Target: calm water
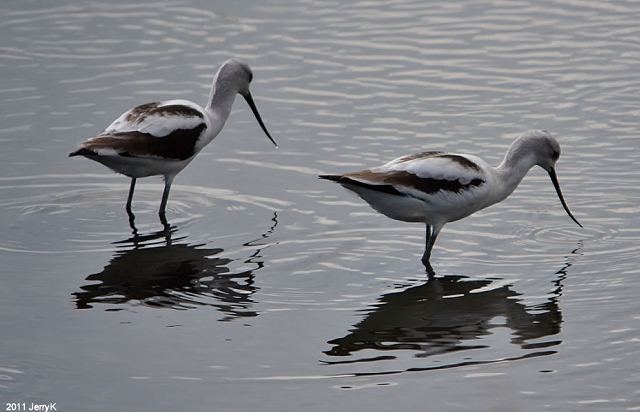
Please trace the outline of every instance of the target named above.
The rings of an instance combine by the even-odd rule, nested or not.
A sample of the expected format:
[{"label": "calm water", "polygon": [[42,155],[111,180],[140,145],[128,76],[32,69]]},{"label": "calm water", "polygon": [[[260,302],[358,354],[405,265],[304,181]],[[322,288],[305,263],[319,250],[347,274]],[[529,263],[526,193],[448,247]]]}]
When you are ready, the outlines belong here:
[{"label": "calm water", "polygon": [[[64,2],[6,0],[0,7],[0,260],[0,401],[56,403],[59,411],[156,410],[290,410],[579,411],[640,410],[640,274],[639,263],[640,219],[640,3],[620,1],[470,1],[290,1]],[[416,150],[437,149],[476,153],[497,164],[517,133],[534,128],[551,129],[564,147],[557,171],[568,203],[585,228],[580,230],[564,213],[545,172],[536,168],[508,201],[444,228],[433,254],[437,279],[427,283],[419,258],[423,250],[423,227],[382,218],[337,185],[315,179],[318,173],[358,170]],[[165,238],[156,216],[162,185],[158,178],[140,181],[135,200],[139,236],[133,237],[123,209],[129,181],[88,160],[65,157],[78,142],[100,131],[126,108],[148,101],[176,96],[204,103],[216,66],[230,56],[242,58],[254,67],[253,96],[280,149],[272,148],[240,98],[223,133],[176,180],[167,211],[173,229]]]}]

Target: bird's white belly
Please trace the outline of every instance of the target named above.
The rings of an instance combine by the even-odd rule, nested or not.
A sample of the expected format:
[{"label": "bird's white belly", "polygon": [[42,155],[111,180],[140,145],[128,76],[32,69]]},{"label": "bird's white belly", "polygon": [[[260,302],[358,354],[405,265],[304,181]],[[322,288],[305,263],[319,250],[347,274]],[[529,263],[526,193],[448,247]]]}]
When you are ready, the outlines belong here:
[{"label": "bird's white belly", "polygon": [[189,164],[193,157],[185,160],[174,160],[149,158],[129,157],[116,155],[114,156],[96,156],[92,159],[108,167],[114,171],[133,178],[139,178],[158,175],[174,175],[178,173]]},{"label": "bird's white belly", "polygon": [[358,186],[345,184],[347,188],[355,192],[375,210],[392,219],[408,222],[423,222],[429,224],[436,224],[455,221],[465,217],[484,207],[480,203],[471,201],[463,195],[452,193],[433,197],[430,201],[410,196],[403,196],[381,192]]},{"label": "bird's white belly", "polygon": [[357,186],[345,185],[360,196],[364,200],[375,210],[392,219],[407,222],[425,222],[426,216],[425,203],[415,198],[407,196],[401,196],[380,192]]}]

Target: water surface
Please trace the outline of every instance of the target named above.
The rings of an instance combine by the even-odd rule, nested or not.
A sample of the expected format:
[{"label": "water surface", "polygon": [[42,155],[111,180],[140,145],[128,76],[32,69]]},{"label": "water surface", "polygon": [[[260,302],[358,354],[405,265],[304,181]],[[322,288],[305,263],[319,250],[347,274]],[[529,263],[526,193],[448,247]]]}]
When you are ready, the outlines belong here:
[{"label": "water surface", "polygon": [[[637,122],[640,85],[640,4],[622,1],[502,1],[491,4],[469,0],[447,3],[402,0],[393,2],[269,1],[210,2],[196,1],[45,4],[33,1],[5,1],[0,24],[0,208],[1,310],[0,398],[4,402],[57,402],[58,410],[231,410],[424,409],[453,411],[640,410],[638,270],[640,150]],[[585,228],[580,230],[565,214],[544,171],[533,169],[510,199],[444,229],[433,252],[436,278],[428,282],[419,259],[424,248],[423,227],[381,217],[340,187],[316,178],[317,174],[362,169],[414,151],[433,149],[474,153],[497,165],[517,133],[538,127],[553,130],[564,147],[557,171],[568,203]],[[204,104],[216,66],[231,56],[247,60],[256,74],[251,90],[267,125],[281,147],[275,151],[240,98],[223,132],[176,179],[166,213],[172,228],[164,230],[156,215],[163,184],[153,177],[139,182],[134,202],[137,232],[133,234],[123,209],[129,181],[88,160],[65,157],[79,141],[96,133],[132,105],[165,98],[186,98]]]}]

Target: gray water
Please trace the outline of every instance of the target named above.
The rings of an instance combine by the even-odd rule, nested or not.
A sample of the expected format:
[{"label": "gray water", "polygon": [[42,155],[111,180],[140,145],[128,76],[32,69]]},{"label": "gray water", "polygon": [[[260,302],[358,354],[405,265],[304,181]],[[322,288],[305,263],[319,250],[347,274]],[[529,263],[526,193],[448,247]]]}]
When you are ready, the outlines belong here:
[{"label": "gray water", "polygon": [[[51,2],[5,0],[0,7],[0,335],[0,401],[56,404],[59,411],[243,410],[640,411],[639,203],[640,153],[640,3],[631,1],[375,1],[301,1]],[[565,215],[544,170],[535,167],[508,200],[444,228],[431,260],[438,276],[428,283],[421,261],[424,227],[388,220],[336,185],[316,179],[317,174],[359,170],[414,151],[434,149],[476,154],[496,165],[519,132],[538,128],[553,130],[564,148],[557,170],[567,202],[584,226],[582,230]],[[231,56],[244,59],[254,68],[253,96],[280,149],[272,147],[240,98],[224,130],[176,179],[167,211],[172,233],[164,233],[156,214],[162,188],[159,178],[140,180],[134,202],[138,235],[133,237],[124,208],[129,181],[86,159],[65,157],[85,138],[98,133],[123,111],[142,102],[181,97],[204,104],[216,66]]]}]

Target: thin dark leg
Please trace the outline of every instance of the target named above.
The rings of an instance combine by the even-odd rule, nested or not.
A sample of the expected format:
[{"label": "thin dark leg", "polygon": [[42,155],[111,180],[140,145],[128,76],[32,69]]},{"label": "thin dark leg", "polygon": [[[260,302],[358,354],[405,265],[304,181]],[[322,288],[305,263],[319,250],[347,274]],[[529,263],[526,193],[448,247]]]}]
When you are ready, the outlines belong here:
[{"label": "thin dark leg", "polygon": [[166,218],[165,212],[166,206],[168,200],[169,194],[173,179],[172,177],[165,176],[165,185],[160,206],[159,212],[159,216],[162,223],[166,228],[168,225]]},{"label": "thin dark leg", "polygon": [[138,231],[136,226],[135,225],[135,215],[131,212],[128,209],[127,214],[128,212],[129,222],[130,228],[132,229],[132,233],[135,237],[136,236],[138,235]]},{"label": "thin dark leg", "polygon": [[424,265],[429,276],[430,277],[435,276],[435,272],[432,267],[430,263],[430,258],[432,250],[438,235],[443,225],[436,225],[432,226],[430,225],[426,225],[426,230],[425,251],[422,258],[422,262]]},{"label": "thin dark leg", "polygon": [[425,247],[425,251],[422,257],[422,262],[427,269],[431,268],[431,266],[429,262],[431,251],[431,246],[432,248],[431,241],[432,233],[432,229],[431,225],[426,225]]},{"label": "thin dark leg", "polygon": [[137,234],[137,228],[136,228],[134,223],[135,219],[135,216],[132,211],[132,201],[135,188],[136,180],[136,178],[132,178],[127,201],[126,207],[126,211],[128,215],[130,227],[132,228],[134,234]]},{"label": "thin dark leg", "polygon": [[435,244],[435,243],[440,231],[443,227],[439,225],[435,225],[433,226],[432,227],[432,231],[430,239],[430,243],[428,246],[428,251],[429,257]]},{"label": "thin dark leg", "polygon": [[132,201],[135,188],[136,180],[136,178],[132,178],[131,181],[128,197],[126,207],[127,212],[130,214],[132,213],[131,208]]}]

